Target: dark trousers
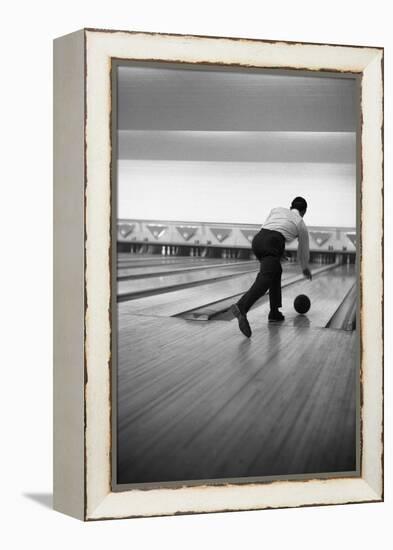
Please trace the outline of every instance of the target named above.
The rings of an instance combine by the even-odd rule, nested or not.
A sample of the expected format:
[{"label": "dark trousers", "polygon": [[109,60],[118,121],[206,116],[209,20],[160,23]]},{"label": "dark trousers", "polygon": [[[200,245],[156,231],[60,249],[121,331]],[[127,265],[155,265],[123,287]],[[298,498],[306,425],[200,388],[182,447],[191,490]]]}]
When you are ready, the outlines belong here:
[{"label": "dark trousers", "polygon": [[246,314],[256,301],[261,297],[269,290],[270,309],[274,310],[281,307],[281,281],[282,269],[280,260],[285,251],[285,240],[282,234],[276,231],[262,229],[254,238],[252,242],[252,250],[260,262],[260,270],[255,281],[248,291],[244,294],[237,304],[241,312]]}]

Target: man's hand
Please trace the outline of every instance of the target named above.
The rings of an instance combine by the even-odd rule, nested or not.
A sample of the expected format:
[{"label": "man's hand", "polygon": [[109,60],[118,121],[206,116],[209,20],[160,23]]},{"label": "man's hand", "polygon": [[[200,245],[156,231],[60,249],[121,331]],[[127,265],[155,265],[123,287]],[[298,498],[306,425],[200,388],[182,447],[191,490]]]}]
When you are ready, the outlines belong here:
[{"label": "man's hand", "polygon": [[312,275],[309,269],[307,268],[303,270],[303,274],[307,279],[312,280]]}]

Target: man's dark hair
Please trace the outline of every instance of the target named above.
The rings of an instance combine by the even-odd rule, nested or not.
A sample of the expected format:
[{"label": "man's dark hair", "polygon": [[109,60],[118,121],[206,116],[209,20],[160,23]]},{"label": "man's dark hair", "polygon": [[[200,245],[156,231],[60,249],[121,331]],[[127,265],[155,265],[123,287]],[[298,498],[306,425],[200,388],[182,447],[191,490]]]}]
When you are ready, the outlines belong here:
[{"label": "man's dark hair", "polygon": [[291,209],[297,209],[299,212],[307,209],[307,203],[305,199],[301,197],[297,197],[292,201],[291,205]]}]

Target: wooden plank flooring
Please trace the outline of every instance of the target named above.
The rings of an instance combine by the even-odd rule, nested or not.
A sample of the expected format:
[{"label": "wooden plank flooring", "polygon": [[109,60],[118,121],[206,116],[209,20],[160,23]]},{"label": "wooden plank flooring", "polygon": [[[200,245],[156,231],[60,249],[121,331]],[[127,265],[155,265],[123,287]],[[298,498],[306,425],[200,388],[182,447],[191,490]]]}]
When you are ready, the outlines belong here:
[{"label": "wooden plank flooring", "polygon": [[[230,306],[239,300],[242,294],[238,294],[224,299],[217,302],[209,303],[199,308],[187,311],[179,316],[183,318],[193,320],[208,320],[212,319],[217,320],[232,320],[233,317],[229,310]],[[283,271],[282,284],[283,293],[287,291],[286,287],[290,285],[301,284],[305,281],[304,277],[293,264],[289,264],[288,268]],[[313,277],[324,275],[331,270],[336,270],[337,266],[334,264],[313,269]],[[259,307],[268,302],[268,294],[265,294],[253,307]],[[294,287],[292,288],[298,288],[298,286]]]},{"label": "wooden plank flooring", "polygon": [[[140,483],[210,479],[247,478],[266,476],[345,472],[356,469],[356,389],[357,385],[356,332],[323,329],[356,279],[352,266],[342,266],[315,277],[312,282],[304,280],[283,289],[283,311],[287,319],[282,325],[267,323],[268,301],[266,296],[248,313],[254,334],[249,341],[238,331],[237,320],[198,322],[169,317],[188,310],[244,292],[254,280],[255,272],[190,288],[137,299],[118,304],[118,448],[118,483]],[[174,259],[153,257],[136,258],[132,268],[128,259],[122,257],[119,266],[123,273],[160,269],[166,265],[170,271],[181,267],[206,265],[206,270],[190,270],[197,278],[215,272],[214,259],[189,258],[179,265]],[[313,304],[307,316],[299,316],[293,309],[293,298],[302,293],[309,295]],[[289,280],[300,271],[296,264],[285,264],[283,279]],[[220,260],[223,271],[242,269],[240,261]],[[175,273],[161,278],[175,281],[183,275]],[[158,284],[158,277],[143,282]]]},{"label": "wooden plank flooring", "polygon": [[[355,277],[354,266],[340,266],[336,268],[328,271],[322,275],[316,277],[311,281],[303,280],[295,285],[290,286],[283,289],[282,298],[282,311],[285,316],[284,324],[297,327],[317,327],[321,328],[325,327],[355,282]],[[269,308],[268,297],[266,297],[260,307],[255,307],[249,311],[248,317],[251,325],[257,330],[266,324]],[[306,315],[300,315],[294,310],[293,306],[294,298],[300,294],[304,294],[308,295],[311,301],[311,307],[309,311]]]},{"label": "wooden plank flooring", "polygon": [[119,279],[143,277],[176,273],[204,271],[208,275],[213,269],[214,271],[218,268],[224,273],[231,270],[259,270],[259,263],[255,261],[241,261],[225,263],[218,263],[216,262],[208,263],[201,261],[190,264],[187,262],[182,261],[177,263],[163,264],[162,263],[151,265],[133,266],[118,266],[117,277]]},{"label": "wooden plank flooring", "polygon": [[250,265],[246,266],[242,265],[229,268],[208,269],[194,268],[195,270],[178,273],[174,270],[170,273],[166,274],[162,273],[158,276],[150,276],[143,278],[120,280],[117,285],[117,293],[118,297],[126,296],[130,299],[134,296],[136,296],[143,292],[157,292],[158,289],[167,289],[176,288],[185,285],[203,284],[211,281],[222,280],[229,277],[236,277],[242,274],[251,273],[255,274],[257,271],[257,265]]},{"label": "wooden plank flooring", "polygon": [[117,258],[117,265],[119,269],[134,268],[157,266],[169,266],[173,265],[198,266],[203,265],[208,266],[212,264],[220,264],[224,265],[231,264],[236,264],[244,261],[244,260],[217,258],[210,258],[175,256],[161,256],[157,255],[149,256],[144,255],[138,256],[133,255],[126,258]]},{"label": "wooden plank flooring", "polygon": [[[224,299],[246,291],[255,279],[256,272],[251,272],[240,276],[222,281],[207,283],[202,287],[188,288],[152,296],[147,296],[118,304],[119,312],[130,315],[139,314],[137,315],[160,316],[167,317],[180,314],[185,311],[205,305],[205,304]],[[292,264],[287,266],[283,278],[291,276],[299,271],[298,266]]]},{"label": "wooden plank flooring", "polygon": [[262,324],[250,340],[244,338],[232,323],[217,322],[197,323],[175,318],[162,318],[135,316],[122,312],[119,317],[118,383],[118,482],[127,483],[285,475],[304,473],[350,471],[355,470],[356,408],[356,334],[343,331]]}]

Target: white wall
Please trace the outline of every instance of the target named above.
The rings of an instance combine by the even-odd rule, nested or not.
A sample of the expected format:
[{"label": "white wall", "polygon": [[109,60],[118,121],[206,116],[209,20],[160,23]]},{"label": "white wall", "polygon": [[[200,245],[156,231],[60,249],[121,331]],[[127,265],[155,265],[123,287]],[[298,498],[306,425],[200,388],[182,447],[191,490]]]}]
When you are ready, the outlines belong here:
[{"label": "white wall", "polygon": [[263,223],[270,209],[276,206],[288,206],[295,196],[300,195],[308,200],[309,207],[305,220],[307,224],[318,226],[341,226],[354,227],[356,223],[355,194],[356,181],[355,166],[350,164],[226,162],[210,162],[121,160],[118,164],[118,217],[125,218],[247,223]]}]

